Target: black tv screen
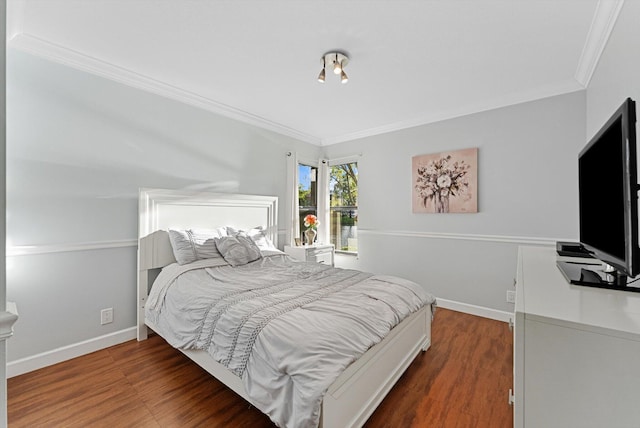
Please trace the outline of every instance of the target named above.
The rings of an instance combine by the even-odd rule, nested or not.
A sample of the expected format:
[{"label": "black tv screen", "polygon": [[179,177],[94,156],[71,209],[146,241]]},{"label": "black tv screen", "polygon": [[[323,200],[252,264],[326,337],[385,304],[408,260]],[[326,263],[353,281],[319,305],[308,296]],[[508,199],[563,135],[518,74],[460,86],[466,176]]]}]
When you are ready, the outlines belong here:
[{"label": "black tv screen", "polygon": [[594,256],[628,276],[633,277],[640,273],[638,263],[640,253],[638,249],[638,197],[635,120],[635,102],[629,98],[623,104],[583,149],[579,156],[579,201],[580,241]]}]

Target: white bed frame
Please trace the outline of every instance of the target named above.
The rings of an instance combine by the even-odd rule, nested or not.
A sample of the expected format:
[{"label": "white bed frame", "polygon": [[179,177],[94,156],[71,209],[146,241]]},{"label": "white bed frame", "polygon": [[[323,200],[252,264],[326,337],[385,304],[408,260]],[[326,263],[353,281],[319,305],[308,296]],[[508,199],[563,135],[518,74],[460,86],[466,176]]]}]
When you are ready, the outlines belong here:
[{"label": "white bed frame", "polygon": [[[138,295],[137,310],[137,340],[146,340],[148,327],[157,332],[144,316],[144,305],[151,286],[161,268],[175,262],[167,231],[168,228],[213,228],[226,225],[247,229],[262,225],[276,246],[278,241],[277,218],[277,197],[230,194],[219,194],[158,189],[140,189],[139,199]],[[406,319],[392,330],[384,340],[370,349],[359,359],[347,368],[329,388],[323,400],[320,427],[361,427],[421,350],[426,352],[431,342],[431,323],[432,307],[426,306]],[[242,397],[249,401],[241,380],[222,365],[212,359],[206,351],[180,349],[183,353]]]}]

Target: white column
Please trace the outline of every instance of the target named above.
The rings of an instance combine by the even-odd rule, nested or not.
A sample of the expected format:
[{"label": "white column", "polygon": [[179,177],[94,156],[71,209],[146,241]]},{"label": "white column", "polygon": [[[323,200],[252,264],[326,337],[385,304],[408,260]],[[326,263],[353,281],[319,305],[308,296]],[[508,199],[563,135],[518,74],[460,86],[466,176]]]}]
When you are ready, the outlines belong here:
[{"label": "white column", "polygon": [[318,230],[317,242],[323,244],[330,244],[330,211],[329,188],[329,162],[325,159],[320,159],[318,166],[317,193],[318,200],[317,203],[319,225]]}]

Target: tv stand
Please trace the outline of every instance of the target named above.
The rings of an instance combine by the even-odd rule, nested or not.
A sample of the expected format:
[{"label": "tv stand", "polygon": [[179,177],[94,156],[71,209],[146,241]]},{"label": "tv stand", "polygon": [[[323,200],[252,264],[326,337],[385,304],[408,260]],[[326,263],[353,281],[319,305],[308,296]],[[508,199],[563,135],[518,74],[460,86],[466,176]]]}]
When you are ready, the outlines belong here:
[{"label": "tv stand", "polygon": [[557,261],[556,264],[566,279],[570,284],[623,291],[640,292],[640,287],[627,286],[627,276],[620,272],[615,270],[611,271],[599,264],[596,265],[584,263],[563,261]]},{"label": "tv stand", "polygon": [[549,427],[638,427],[640,419],[640,366],[637,362],[640,351],[640,293],[631,293],[569,284],[556,266],[557,257],[554,247],[519,247],[516,288],[514,343],[514,428]]}]

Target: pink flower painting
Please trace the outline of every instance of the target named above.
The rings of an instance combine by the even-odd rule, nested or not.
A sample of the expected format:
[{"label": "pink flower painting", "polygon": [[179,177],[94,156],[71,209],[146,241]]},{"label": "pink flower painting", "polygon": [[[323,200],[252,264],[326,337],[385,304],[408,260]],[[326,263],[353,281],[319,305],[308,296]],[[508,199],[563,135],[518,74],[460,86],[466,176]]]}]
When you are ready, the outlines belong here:
[{"label": "pink flower painting", "polygon": [[412,161],[413,189],[412,205],[414,213],[477,213],[477,148],[471,148],[462,150],[425,155],[413,156]]}]

